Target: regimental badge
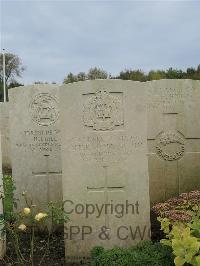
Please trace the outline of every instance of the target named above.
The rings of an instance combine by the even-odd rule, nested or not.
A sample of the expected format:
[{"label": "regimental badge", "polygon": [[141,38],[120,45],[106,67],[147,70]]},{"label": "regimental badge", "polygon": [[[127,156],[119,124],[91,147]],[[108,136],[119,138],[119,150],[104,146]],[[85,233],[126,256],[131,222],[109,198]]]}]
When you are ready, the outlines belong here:
[{"label": "regimental badge", "polygon": [[122,101],[121,97],[117,96],[117,93],[110,93],[105,90],[100,90],[88,98],[84,105],[83,119],[84,125],[84,126],[89,127],[90,127],[94,130],[111,130],[115,129],[120,126],[124,125],[122,102]]},{"label": "regimental badge", "polygon": [[30,109],[32,120],[37,124],[41,126],[48,126],[54,124],[57,120],[59,116],[58,106],[58,102],[55,96],[52,95],[48,93],[40,93],[33,98],[30,105]]},{"label": "regimental badge", "polygon": [[185,149],[185,139],[184,137],[180,132],[176,131],[168,131],[166,132],[162,132],[157,136],[156,141],[156,152],[159,157],[167,161],[172,161],[181,159],[183,157]]}]

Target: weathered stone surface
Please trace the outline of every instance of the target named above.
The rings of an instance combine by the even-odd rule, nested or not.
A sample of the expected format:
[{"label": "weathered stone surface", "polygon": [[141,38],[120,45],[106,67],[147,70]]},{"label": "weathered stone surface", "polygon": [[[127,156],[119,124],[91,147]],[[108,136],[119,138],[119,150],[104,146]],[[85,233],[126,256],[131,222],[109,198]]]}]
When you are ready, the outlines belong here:
[{"label": "weathered stone surface", "polygon": [[157,81],[152,81],[148,83],[148,97],[149,101],[148,106],[148,137],[150,188],[150,197],[152,203],[159,202],[179,194],[185,192],[197,189],[200,187],[200,106],[200,81],[184,80],[161,80]]},{"label": "weathered stone surface", "polygon": [[16,183],[17,191],[17,196],[19,197],[23,191],[27,191],[29,197],[33,198],[33,202],[41,207],[48,202],[62,200],[61,169],[60,142],[59,115],[59,102],[58,91],[59,89],[57,85],[34,85],[15,88],[9,91],[10,109],[10,128],[11,144],[12,170],[13,178]]},{"label": "weathered stone surface", "polygon": [[[1,223],[0,225],[0,258],[3,258],[5,254],[6,248],[6,241],[4,236],[2,236],[3,225]],[[0,190],[2,194],[3,192],[3,181],[2,164],[2,154],[1,137],[1,130],[0,133]],[[2,216],[3,212],[3,208],[2,197],[0,200],[0,213]]]},{"label": "weathered stone surface", "polygon": [[[146,109],[146,92],[144,83],[118,80],[96,80],[75,83],[62,86],[60,95],[61,111],[62,152],[63,172],[63,196],[66,201],[65,210],[70,213],[70,220],[66,225],[65,231],[66,245],[66,255],[67,261],[75,261],[88,256],[91,248],[97,245],[101,245],[105,247],[122,246],[129,246],[144,238],[149,238],[149,184],[147,160]],[[108,208],[106,213],[105,208],[99,216],[96,205],[100,208],[103,206]],[[87,206],[92,214],[85,214]],[[124,206],[124,215],[120,214],[120,212]],[[142,236],[138,233],[140,229]],[[107,229],[103,234],[102,230]],[[111,239],[103,239],[107,237]]]},{"label": "weathered stone surface", "polygon": [[11,172],[11,166],[10,149],[9,130],[9,104],[7,101],[6,103],[0,102],[0,128],[2,135],[2,165],[4,172]]}]

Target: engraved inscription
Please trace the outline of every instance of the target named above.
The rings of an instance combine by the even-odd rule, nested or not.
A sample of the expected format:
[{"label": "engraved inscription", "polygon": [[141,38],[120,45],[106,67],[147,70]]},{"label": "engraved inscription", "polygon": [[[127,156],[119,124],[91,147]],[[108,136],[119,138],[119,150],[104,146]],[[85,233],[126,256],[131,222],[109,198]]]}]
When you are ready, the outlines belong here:
[{"label": "engraved inscription", "polygon": [[[100,90],[93,94],[89,94],[93,96],[90,96],[86,101],[84,104],[83,119],[84,126],[92,128],[94,130],[112,130],[116,128],[117,127],[124,125],[123,113],[122,100],[122,93],[116,93],[118,95],[117,97],[114,93],[110,93],[105,90]],[[119,97],[120,94],[121,97]]]},{"label": "engraved inscription", "polygon": [[167,111],[176,109],[180,104],[184,104],[185,101],[187,101],[187,105],[190,106],[193,100],[193,93],[191,88],[183,89],[181,87],[177,88],[169,87],[161,88],[157,88],[153,87],[148,90],[149,97],[148,108],[149,109],[155,109],[160,108],[164,110],[162,111]]},{"label": "engraved inscription", "polygon": [[23,141],[19,142],[16,143],[16,147],[27,151],[36,152],[43,152],[46,154],[50,154],[51,152],[60,151],[61,147],[60,142],[60,130],[54,129],[56,130],[25,130],[23,133],[23,138],[22,136]]},{"label": "engraved inscription", "polygon": [[41,126],[48,126],[55,123],[57,121],[59,114],[58,107],[58,103],[56,97],[48,93],[40,93],[33,98],[30,105],[30,111],[32,119],[35,123]]},{"label": "engraved inscription", "polygon": [[127,159],[129,155],[137,150],[141,149],[143,145],[143,141],[140,136],[129,136],[125,135],[115,136],[101,136],[92,136],[76,138],[69,140],[70,145],[69,149],[71,152],[75,152],[85,161],[95,161],[99,163],[103,163],[105,165],[110,163],[117,162]]},{"label": "engraved inscription", "polygon": [[183,157],[185,149],[185,145],[184,136],[180,133],[177,131],[169,131],[167,132],[162,132],[157,136],[156,145],[156,152],[159,157],[167,161],[171,161],[178,160]]}]

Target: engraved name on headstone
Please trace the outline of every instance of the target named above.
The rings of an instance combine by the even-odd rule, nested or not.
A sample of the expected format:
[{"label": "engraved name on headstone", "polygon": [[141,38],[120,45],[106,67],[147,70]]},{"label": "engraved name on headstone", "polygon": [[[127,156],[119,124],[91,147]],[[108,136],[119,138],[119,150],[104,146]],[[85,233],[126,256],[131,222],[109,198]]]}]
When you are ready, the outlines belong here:
[{"label": "engraved name on headstone", "polygon": [[17,197],[24,191],[27,191],[29,197],[32,198],[34,203],[40,206],[50,201],[57,201],[62,200],[61,169],[61,160],[60,133],[59,122],[60,118],[59,105],[59,87],[56,85],[39,85],[25,86],[12,89],[9,93],[10,105],[10,126],[11,144],[12,166],[12,171],[17,190]]},{"label": "engraved name on headstone", "polygon": [[[149,186],[147,161],[146,110],[146,91],[143,84],[138,82],[115,80],[97,80],[74,83],[62,86],[60,95],[61,107],[62,156],[63,168],[63,197],[66,201],[65,210],[70,213],[70,220],[65,227],[66,258],[68,262],[79,261],[88,256],[92,247],[98,245],[106,247],[112,247],[116,245],[125,247],[133,244],[142,239],[148,239],[150,232],[149,205]],[[103,207],[100,215],[97,209]],[[86,212],[89,205],[90,214]]]},{"label": "engraved name on headstone", "polygon": [[197,189],[200,185],[200,119],[200,107],[199,103],[200,97],[200,81],[184,80],[160,80],[148,82],[149,86],[148,90],[149,94],[148,113],[148,136],[149,158],[150,193],[151,202],[153,203],[163,201],[171,197],[179,195],[181,192],[185,192]]}]

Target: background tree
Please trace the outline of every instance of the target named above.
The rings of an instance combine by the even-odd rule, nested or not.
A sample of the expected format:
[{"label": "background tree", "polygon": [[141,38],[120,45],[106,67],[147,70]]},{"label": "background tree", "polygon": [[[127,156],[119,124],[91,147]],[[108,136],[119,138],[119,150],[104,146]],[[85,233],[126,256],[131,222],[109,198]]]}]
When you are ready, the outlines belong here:
[{"label": "background tree", "polygon": [[178,69],[173,69],[172,67],[170,68],[166,71],[166,78],[169,79],[181,79],[185,78],[185,75],[183,71]]},{"label": "background tree", "polygon": [[166,75],[165,71],[159,70],[156,71],[152,70],[148,73],[148,78],[146,79],[151,80],[155,80],[166,79]]},{"label": "background tree", "polygon": [[[25,69],[25,68],[22,64],[21,60],[17,55],[9,53],[6,53],[5,56],[5,75],[6,85],[7,89],[11,88],[15,86],[19,86],[23,85],[19,83],[15,79],[21,77],[22,74]],[[4,54],[0,53],[0,101],[4,100],[3,99],[3,55]]]},{"label": "background tree", "polygon": [[79,81],[83,81],[87,79],[87,74],[86,76],[85,72],[79,72],[77,76],[77,80]]},{"label": "background tree", "polygon": [[[21,60],[17,55],[9,53],[6,53],[5,56],[5,62],[6,68],[5,75],[6,85],[8,86],[10,82],[16,81],[14,80],[18,77],[21,77],[22,74],[25,69],[25,68],[22,64]],[[0,53],[0,80],[3,81],[3,55],[4,54]]]},{"label": "background tree", "polygon": [[[119,75],[117,76],[113,76],[109,75],[109,78],[114,79],[130,80],[137,81],[141,81],[141,82],[154,80],[167,79],[189,79],[200,80],[200,66],[199,64],[197,68],[190,67],[185,71],[184,71],[180,69],[176,69],[171,67],[169,69],[165,70],[150,70],[150,71],[146,73],[139,69],[135,69],[137,70],[132,69],[121,71]],[[85,72],[81,72],[76,75],[69,73],[66,78],[65,78],[63,83],[69,83],[86,80],[91,79],[91,80],[96,79],[105,79],[108,77],[108,73],[104,70],[94,67],[89,70],[87,74]]]},{"label": "background tree", "polygon": [[90,68],[88,74],[87,73],[87,77],[89,80],[100,79],[107,79],[108,75],[108,74],[105,70],[95,67],[94,68]]},{"label": "background tree", "polygon": [[92,68],[90,68],[87,74],[84,72],[80,72],[76,75],[70,72],[64,80],[63,83],[66,83],[64,84],[75,82],[87,80],[102,79],[106,79],[108,77],[108,73],[104,70],[96,67]]},{"label": "background tree", "polygon": [[143,71],[138,69],[139,70],[129,70],[121,71],[119,76],[116,78],[126,80],[141,81],[146,81],[147,79],[147,77]]},{"label": "background tree", "polygon": [[121,71],[119,76],[115,77],[117,78],[126,80],[143,81],[151,80],[168,79],[191,79],[200,80],[200,65],[196,68],[198,69],[192,68],[187,68],[186,72],[180,69],[175,69],[171,67],[165,71],[163,70],[152,70],[145,74],[142,70],[127,70]]},{"label": "background tree", "polygon": [[70,72],[64,80],[64,81],[62,82],[66,84],[71,83],[79,81],[77,80],[77,76],[73,74]]},{"label": "background tree", "polygon": [[187,72],[187,78],[196,80],[200,80],[200,65],[198,65],[197,69],[193,68],[187,68],[186,74]]}]

